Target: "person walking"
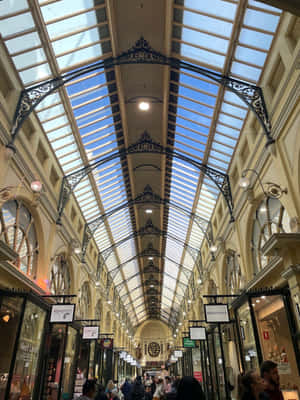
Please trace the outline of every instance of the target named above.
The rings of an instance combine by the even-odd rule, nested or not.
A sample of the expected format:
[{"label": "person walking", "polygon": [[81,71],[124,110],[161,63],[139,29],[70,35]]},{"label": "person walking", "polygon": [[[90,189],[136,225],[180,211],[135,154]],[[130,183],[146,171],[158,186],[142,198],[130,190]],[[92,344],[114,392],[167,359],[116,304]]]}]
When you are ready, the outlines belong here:
[{"label": "person walking", "polygon": [[78,398],[78,400],[90,400],[95,398],[96,390],[96,384],[95,380],[88,379],[85,383],[84,382],[82,393],[83,391],[83,395]]},{"label": "person walking", "polygon": [[264,392],[265,388],[265,383],[257,371],[252,370],[244,374],[239,376],[238,381],[238,396],[239,400],[267,400],[268,398]]},{"label": "person walking", "polygon": [[180,381],[177,388],[176,400],[205,400],[205,396],[201,386],[200,384],[194,377],[190,376],[184,376]]},{"label": "person walking", "polygon": [[97,394],[95,398],[95,400],[108,400],[108,397],[106,393],[105,394],[105,389],[103,385],[101,384],[98,385],[98,390]]},{"label": "person walking", "polygon": [[142,382],[142,378],[141,376],[137,376],[137,377],[133,385],[132,384],[131,396],[130,400],[144,400],[145,398],[145,390],[144,386]]},{"label": "person walking", "polygon": [[153,400],[159,400],[163,398],[164,394],[163,379],[159,378],[157,383],[155,391],[153,396]]},{"label": "person walking", "polygon": [[123,393],[124,399],[125,400],[131,400],[131,397],[132,385],[129,380],[129,378],[126,378],[125,381],[121,387],[121,392]]},{"label": "person walking", "polygon": [[281,390],[280,389],[280,378],[278,370],[277,365],[276,363],[270,360],[265,360],[261,365],[260,371],[261,373],[261,377],[265,380],[266,384],[265,392],[268,396],[270,400],[283,400],[283,395]]}]

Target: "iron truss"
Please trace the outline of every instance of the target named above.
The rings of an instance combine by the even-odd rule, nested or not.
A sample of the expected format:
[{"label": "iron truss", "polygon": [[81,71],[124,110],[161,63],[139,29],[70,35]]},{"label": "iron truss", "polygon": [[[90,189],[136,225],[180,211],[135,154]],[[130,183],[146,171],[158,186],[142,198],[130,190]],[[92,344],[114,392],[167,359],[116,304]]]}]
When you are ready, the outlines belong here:
[{"label": "iron truss", "polygon": [[[161,236],[165,238],[169,238],[184,247],[194,260],[195,264],[199,263],[199,251],[174,235],[167,232],[159,229],[158,227],[154,226],[150,218],[146,223],[146,225],[142,227],[137,231],[134,232],[105,249],[101,252],[101,256],[97,259],[104,263],[97,266],[102,269],[103,264],[106,262],[114,250],[123,244],[132,239],[138,237],[142,237],[150,235],[153,236]],[[120,266],[117,267],[120,268]]]},{"label": "iron truss", "polygon": [[180,153],[168,146],[164,146],[154,140],[150,137],[149,133],[145,131],[141,135],[138,141],[128,147],[112,153],[90,164],[75,171],[68,175],[63,177],[61,185],[60,195],[58,205],[58,215],[57,224],[61,224],[61,220],[64,209],[68,201],[70,196],[81,181],[85,177],[95,169],[104,164],[117,158],[121,158],[133,154],[154,154],[163,154],[170,158],[177,158],[190,164],[202,172],[212,180],[221,192],[224,197],[228,207],[230,215],[230,221],[234,222],[233,209],[233,202],[230,184],[229,176],[226,174],[199,162]]},{"label": "iron truss", "polygon": [[168,199],[162,199],[159,195],[154,193],[150,185],[146,185],[143,192],[141,194],[137,195],[135,199],[131,200],[119,205],[106,213],[101,215],[92,221],[85,224],[83,236],[82,247],[82,258],[81,260],[84,264],[87,248],[89,243],[95,233],[99,228],[109,217],[123,209],[126,209],[132,206],[137,205],[151,204],[162,205],[166,205],[179,211],[186,215],[194,221],[203,233],[208,242],[209,246],[213,243],[213,234],[212,229],[211,222],[205,219],[194,213],[189,212],[183,207],[174,202],[173,202]]},{"label": "iron truss", "polygon": [[237,95],[255,114],[262,127],[267,140],[267,145],[273,143],[274,140],[271,135],[271,125],[263,95],[262,89],[258,86],[223,75],[188,63],[173,57],[168,57],[154,50],[142,36],[133,47],[116,57],[112,57],[94,64],[62,75],[25,89],[21,93],[17,105],[13,120],[11,132],[11,142],[7,145],[15,150],[14,142],[24,122],[39,103],[49,95],[68,82],[90,72],[98,70],[112,68],[119,65],[138,64],[157,64],[166,65],[176,69],[184,69],[206,77],[216,82]]}]

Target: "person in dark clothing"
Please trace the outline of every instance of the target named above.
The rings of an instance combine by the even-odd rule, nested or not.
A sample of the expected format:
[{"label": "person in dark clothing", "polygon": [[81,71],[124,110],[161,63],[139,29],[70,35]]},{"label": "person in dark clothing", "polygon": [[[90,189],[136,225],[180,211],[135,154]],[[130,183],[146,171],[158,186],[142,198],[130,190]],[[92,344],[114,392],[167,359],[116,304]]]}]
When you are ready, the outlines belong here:
[{"label": "person in dark clothing", "polygon": [[260,376],[258,372],[252,370],[244,374],[239,376],[238,383],[238,396],[239,400],[267,400],[268,398],[264,393],[265,385],[264,381]]},{"label": "person in dark clothing", "polygon": [[121,388],[121,392],[122,392],[124,396],[124,400],[131,400],[131,398],[132,384],[130,383],[128,378],[126,378],[124,383]]},{"label": "person in dark clothing", "polygon": [[153,396],[152,397],[151,386],[146,386],[145,391],[145,400],[152,400]]},{"label": "person in dark clothing", "polygon": [[141,376],[138,376],[135,381],[132,387],[131,394],[131,400],[145,400],[145,391]]},{"label": "person in dark clothing", "polygon": [[152,380],[151,384],[151,388],[152,398],[155,392],[156,388],[156,386],[155,378],[153,375],[151,378]]},{"label": "person in dark clothing", "polygon": [[98,390],[97,394],[95,398],[95,400],[108,400],[108,397],[106,393],[105,394],[105,389],[103,385],[101,384],[98,385]]},{"label": "person in dark clothing", "polygon": [[277,364],[271,360],[267,360],[262,363],[260,368],[261,376],[264,379],[266,383],[266,387],[265,392],[269,397],[270,400],[283,400],[283,395],[280,389],[280,377],[278,371]]},{"label": "person in dark clothing", "polygon": [[176,397],[176,400],[205,400],[205,396],[201,386],[199,382],[193,377],[191,376],[184,376],[180,381],[178,385]]}]

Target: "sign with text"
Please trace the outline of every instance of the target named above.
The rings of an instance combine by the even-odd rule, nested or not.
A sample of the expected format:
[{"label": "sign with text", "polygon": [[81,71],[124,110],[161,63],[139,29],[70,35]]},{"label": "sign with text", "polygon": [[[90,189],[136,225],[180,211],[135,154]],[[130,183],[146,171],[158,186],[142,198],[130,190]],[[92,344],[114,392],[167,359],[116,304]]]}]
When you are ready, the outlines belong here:
[{"label": "sign with text", "polygon": [[180,358],[184,355],[183,354],[182,350],[175,350],[174,353],[174,357],[179,358]]},{"label": "sign with text", "polygon": [[50,322],[53,323],[68,323],[73,322],[74,315],[75,309],[75,305],[73,304],[55,304],[57,305],[52,305],[51,311]]},{"label": "sign with text", "polygon": [[195,340],[206,340],[206,332],[205,327],[191,327],[189,328],[190,334],[190,339]]},{"label": "sign with text", "polygon": [[86,326],[84,327],[83,328],[83,333],[82,338],[85,339],[93,340],[94,339],[98,339],[99,335],[99,327],[97,326]]},{"label": "sign with text", "polygon": [[111,338],[102,338],[100,341],[100,345],[102,349],[112,349],[113,347],[113,339]]},{"label": "sign with text", "polygon": [[205,304],[204,306],[205,314],[205,318],[207,323],[225,323],[230,322],[229,316],[228,305],[226,304]]},{"label": "sign with text", "polygon": [[201,383],[203,382],[203,378],[202,373],[201,371],[194,371],[194,378],[195,378]]},{"label": "sign with text", "polygon": [[186,348],[193,348],[197,347],[195,345],[195,341],[190,339],[189,337],[184,337],[183,340],[183,347]]}]

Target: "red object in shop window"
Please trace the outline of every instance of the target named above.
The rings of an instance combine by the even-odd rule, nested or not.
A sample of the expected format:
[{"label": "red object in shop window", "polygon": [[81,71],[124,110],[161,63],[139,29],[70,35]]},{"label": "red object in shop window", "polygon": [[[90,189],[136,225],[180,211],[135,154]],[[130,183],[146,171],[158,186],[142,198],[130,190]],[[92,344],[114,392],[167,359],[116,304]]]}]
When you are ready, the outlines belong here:
[{"label": "red object in shop window", "polygon": [[202,372],[200,371],[196,371],[194,372],[194,376],[199,382],[203,382]]},{"label": "red object in shop window", "polygon": [[270,339],[269,334],[269,332],[267,331],[263,331],[263,336],[265,340],[269,340]]}]

